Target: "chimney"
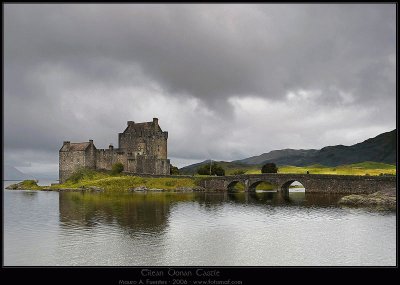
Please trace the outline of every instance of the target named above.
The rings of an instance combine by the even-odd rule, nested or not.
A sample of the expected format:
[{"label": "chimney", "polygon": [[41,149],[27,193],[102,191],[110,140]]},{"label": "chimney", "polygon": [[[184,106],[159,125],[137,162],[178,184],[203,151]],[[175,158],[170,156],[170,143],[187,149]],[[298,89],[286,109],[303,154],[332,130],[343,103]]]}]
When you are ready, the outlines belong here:
[{"label": "chimney", "polygon": [[158,118],[153,118],[153,124],[156,126],[158,126]]},{"label": "chimney", "polygon": [[69,146],[70,145],[70,141],[64,141],[63,143],[63,147],[65,145]]},{"label": "chimney", "polygon": [[113,150],[113,145],[111,143],[109,146],[109,150]]},{"label": "chimney", "polygon": [[129,121],[127,122],[128,126],[133,125],[136,123],[133,121]]},{"label": "chimney", "polygon": [[93,140],[91,138],[89,141],[90,144],[93,144]]}]

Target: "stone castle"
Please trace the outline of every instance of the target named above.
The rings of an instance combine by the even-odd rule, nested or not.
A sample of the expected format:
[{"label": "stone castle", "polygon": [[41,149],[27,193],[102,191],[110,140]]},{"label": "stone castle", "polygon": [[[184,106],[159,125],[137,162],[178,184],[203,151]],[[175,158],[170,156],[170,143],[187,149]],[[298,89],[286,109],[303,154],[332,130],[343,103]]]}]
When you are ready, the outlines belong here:
[{"label": "stone castle", "polygon": [[92,169],[107,170],[111,170],[113,164],[120,162],[124,165],[124,171],[131,173],[161,175],[170,175],[170,162],[167,158],[167,146],[168,132],[162,130],[159,125],[157,118],[153,118],[153,122],[136,123],[132,121],[128,121],[127,127],[123,133],[119,133],[118,140],[118,148],[114,148],[111,144],[108,149],[97,149],[91,139],[89,142],[75,143],[68,141],[64,141],[63,145],[59,152],[59,177],[60,183],[65,182],[68,177],[76,170],[83,167]]}]

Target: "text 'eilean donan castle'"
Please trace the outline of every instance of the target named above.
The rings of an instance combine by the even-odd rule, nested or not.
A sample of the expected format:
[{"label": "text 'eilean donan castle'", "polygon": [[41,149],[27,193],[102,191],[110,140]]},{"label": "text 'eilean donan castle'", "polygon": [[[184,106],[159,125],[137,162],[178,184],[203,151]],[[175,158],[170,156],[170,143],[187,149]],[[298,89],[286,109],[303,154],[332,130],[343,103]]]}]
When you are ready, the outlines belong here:
[{"label": "text 'eilean donan castle'", "polygon": [[59,152],[59,178],[61,184],[76,170],[83,167],[92,169],[107,170],[111,170],[113,164],[120,162],[124,165],[124,171],[132,173],[142,174],[165,175],[170,175],[170,162],[167,158],[167,146],[168,132],[162,130],[158,123],[158,119],[154,118],[152,122],[136,123],[132,121],[128,121],[128,125],[123,133],[119,133],[118,142],[119,146],[115,149],[111,144],[108,149],[97,149],[91,139],[89,142],[76,143],[72,143],[68,141],[64,141],[63,145]]}]

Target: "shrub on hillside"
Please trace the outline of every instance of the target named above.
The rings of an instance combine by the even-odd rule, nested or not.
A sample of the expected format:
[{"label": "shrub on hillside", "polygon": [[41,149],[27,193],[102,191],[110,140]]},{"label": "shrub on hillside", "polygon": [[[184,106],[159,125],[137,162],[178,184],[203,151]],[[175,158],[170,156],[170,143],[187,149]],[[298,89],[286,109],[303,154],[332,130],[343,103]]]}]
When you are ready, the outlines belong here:
[{"label": "shrub on hillside", "polygon": [[121,173],[124,169],[124,167],[122,163],[119,162],[112,165],[111,175],[112,173],[113,175]]},{"label": "shrub on hillside", "polygon": [[180,173],[178,167],[171,165],[170,166],[170,175],[179,175]]},{"label": "shrub on hillside", "polygon": [[73,172],[73,173],[66,181],[76,183],[86,177],[90,179],[92,178],[95,172],[96,171],[86,168],[84,168],[82,167]]},{"label": "shrub on hillside", "polygon": [[[220,166],[216,163],[212,163],[211,168],[211,175],[224,176],[225,174],[225,170]],[[210,175],[210,164],[207,164],[202,166],[197,169],[197,173],[201,175]]]},{"label": "shrub on hillside", "polygon": [[262,166],[261,173],[277,173],[278,171],[278,169],[275,163],[266,163],[266,164]]}]

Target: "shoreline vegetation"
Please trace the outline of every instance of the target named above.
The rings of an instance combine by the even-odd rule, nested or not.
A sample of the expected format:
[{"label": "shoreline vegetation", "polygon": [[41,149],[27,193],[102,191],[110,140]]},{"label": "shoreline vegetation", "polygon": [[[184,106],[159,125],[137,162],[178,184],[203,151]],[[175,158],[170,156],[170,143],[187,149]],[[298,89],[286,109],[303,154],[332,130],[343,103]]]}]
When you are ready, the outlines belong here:
[{"label": "shoreline vegetation", "polygon": [[116,174],[106,171],[98,171],[87,169],[80,169],[73,174],[67,181],[61,184],[53,184],[50,186],[39,186],[35,180],[26,180],[6,187],[6,189],[13,190],[31,190],[54,191],[66,191],[111,192],[135,192],[152,191],[156,192],[169,191],[178,191],[182,192],[189,191],[203,191],[202,187],[198,186],[198,181],[202,179],[198,177],[188,177],[182,176],[181,178],[171,177],[148,177],[134,176],[122,173]]},{"label": "shoreline vegetation", "polygon": [[[5,187],[9,190],[28,190],[51,191],[90,192],[111,192],[115,193],[134,192],[201,192],[206,190],[199,185],[199,181],[209,176],[198,175],[194,176],[170,177],[150,177],[134,176],[122,173],[114,174],[108,171],[98,171],[87,169],[80,169],[71,176],[65,183],[48,186],[39,186],[35,180],[27,180]],[[367,195],[363,194],[359,195],[349,195],[342,197],[339,203],[340,205],[360,207],[374,207],[381,210],[396,210],[396,189],[389,189],[386,191],[380,191]],[[278,173],[304,173],[304,171],[309,171],[314,174],[326,174],[323,170],[329,167],[318,167],[315,165],[307,167],[297,167],[291,166],[291,168],[299,171],[288,172],[289,167],[282,167]],[[384,168],[374,169],[370,168],[375,164],[367,163],[359,163],[356,169],[363,175],[372,175],[371,173],[379,175]],[[385,175],[396,175],[396,167],[391,165],[387,165]],[[264,182],[261,189],[268,190],[276,189],[277,185],[272,185]],[[348,169],[348,166],[342,167],[339,166],[335,169]],[[246,171],[246,174],[255,174],[255,171]],[[296,188],[300,187],[298,184],[291,187]],[[238,191],[242,190],[239,184]],[[300,168],[303,172],[299,172]],[[383,165],[379,164],[380,168]],[[314,171],[318,168],[319,171]]]},{"label": "shoreline vegetation", "polygon": [[[204,188],[199,186],[199,182],[203,179],[209,177],[208,175],[187,175],[168,177],[133,176],[129,174],[119,173],[113,173],[110,171],[99,171],[83,168],[74,172],[67,181],[61,184],[54,184],[50,186],[39,186],[35,180],[27,180],[8,186],[7,189],[15,190],[19,189],[30,190],[59,191],[107,191],[118,192],[141,191],[204,191]],[[347,175],[396,175],[396,165],[372,162],[364,162],[355,164],[333,167],[329,167],[321,165],[312,165],[303,167],[291,166],[280,166],[277,173],[286,174],[303,174],[307,173],[314,174]],[[261,170],[249,165],[245,169],[236,168],[226,168],[226,175],[245,174],[261,174]],[[266,183],[262,183],[260,189],[267,190],[271,190],[276,189],[277,185],[273,185]],[[302,187],[299,185],[291,185],[292,188]],[[242,190],[241,184],[237,190]],[[222,165],[225,169],[226,166]]]}]

